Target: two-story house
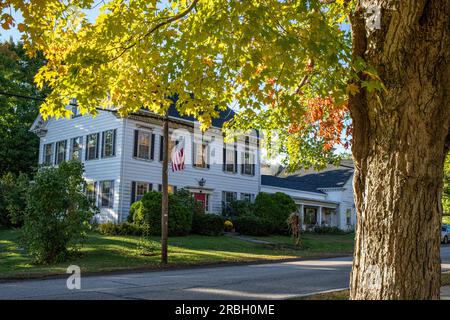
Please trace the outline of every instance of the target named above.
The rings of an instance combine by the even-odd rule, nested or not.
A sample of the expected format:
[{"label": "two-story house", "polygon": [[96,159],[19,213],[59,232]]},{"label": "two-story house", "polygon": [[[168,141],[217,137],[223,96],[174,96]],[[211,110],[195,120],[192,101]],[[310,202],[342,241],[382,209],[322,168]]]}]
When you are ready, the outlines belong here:
[{"label": "two-story house", "polygon": [[[122,118],[113,110],[99,110],[97,116],[80,116],[73,107],[74,115],[69,119],[50,119],[44,122],[39,115],[30,129],[40,136],[39,163],[45,165],[56,165],[67,160],[77,160],[84,163],[88,195],[96,202],[100,212],[97,221],[125,221],[131,204],[142,197],[144,193],[150,190],[161,191],[162,163],[162,148],[164,141],[162,134],[163,119],[158,115],[144,109],[130,115],[126,118]],[[196,200],[203,202],[206,212],[220,213],[223,207],[233,200],[240,199],[252,202],[260,189],[260,156],[257,131],[239,136],[232,142],[224,142],[222,127],[225,122],[234,116],[232,109],[220,112],[220,117],[213,120],[211,128],[202,134],[194,118],[180,115],[173,105],[169,110],[169,151],[183,139],[185,150],[185,170],[172,172],[169,165],[169,193],[183,187],[193,193]]]}]

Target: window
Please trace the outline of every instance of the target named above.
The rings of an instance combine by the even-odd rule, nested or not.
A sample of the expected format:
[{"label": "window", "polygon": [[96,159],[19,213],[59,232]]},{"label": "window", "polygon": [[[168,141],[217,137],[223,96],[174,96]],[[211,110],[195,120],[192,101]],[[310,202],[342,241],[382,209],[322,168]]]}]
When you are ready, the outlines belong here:
[{"label": "window", "polygon": [[201,143],[195,142],[193,144],[193,166],[199,168],[209,168],[209,148],[207,142],[202,141]]},{"label": "window", "polygon": [[99,133],[97,133],[93,134],[87,135],[86,140],[86,160],[91,160],[98,159],[98,147]]},{"label": "window", "polygon": [[103,208],[111,208],[113,207],[114,187],[114,182],[113,180],[110,180],[106,181],[101,181],[100,184],[100,206]]},{"label": "window", "polygon": [[[173,140],[169,138],[169,142],[168,151],[169,162],[171,161],[171,157],[173,148],[178,144],[178,142],[177,140]],[[160,136],[160,145],[159,160],[162,161],[163,161],[163,153],[164,141],[164,137],[162,136]]]},{"label": "window", "polygon": [[44,145],[44,155],[43,164],[46,165],[50,165],[52,164],[53,150],[53,143],[49,143]]},{"label": "window", "polygon": [[131,203],[138,201],[142,198],[144,194],[152,190],[152,185],[151,183],[143,182],[132,182],[132,198]]},{"label": "window", "polygon": [[116,135],[116,129],[112,130],[108,130],[103,132],[102,135],[102,158],[105,157],[110,157],[115,156]]},{"label": "window", "polygon": [[[168,185],[168,193],[171,194],[176,193],[177,191],[177,187],[172,185]],[[162,184],[158,184],[158,192],[162,192]]]},{"label": "window", "polygon": [[223,191],[222,198],[222,200],[224,208],[228,208],[231,203],[236,200],[237,196],[237,194],[238,193],[234,192]]},{"label": "window", "polygon": [[76,160],[81,161],[82,145],[82,137],[71,138],[71,144],[70,159],[72,160]]},{"label": "window", "polygon": [[236,173],[237,171],[237,150],[236,143],[232,144],[229,144],[224,142],[223,155],[223,169],[225,172],[229,172]]},{"label": "window", "polygon": [[351,225],[351,209],[347,209],[346,212],[346,223],[347,225]]},{"label": "window", "polygon": [[153,159],[154,141],[154,135],[149,132],[140,130],[135,130],[134,157],[147,160]]},{"label": "window", "polygon": [[317,224],[317,209],[313,208],[305,208],[304,219],[304,224],[307,225],[313,225]]},{"label": "window", "polygon": [[72,112],[72,118],[78,117],[81,116],[81,113],[80,113],[78,108],[76,99],[71,99],[70,102],[70,104]]},{"label": "window", "polygon": [[255,174],[255,154],[251,152],[250,151],[250,146],[249,137],[245,137],[245,150],[243,154],[242,168],[241,172],[242,174],[254,176]]},{"label": "window", "polygon": [[66,158],[66,149],[67,141],[65,140],[61,141],[56,142],[56,148],[55,163],[56,165],[62,163]]},{"label": "window", "polygon": [[97,182],[90,181],[86,183],[85,190],[87,198],[95,205],[96,205],[97,199]]},{"label": "window", "polygon": [[249,203],[252,203],[254,198],[254,195],[250,193],[241,193],[241,200],[245,201]]}]

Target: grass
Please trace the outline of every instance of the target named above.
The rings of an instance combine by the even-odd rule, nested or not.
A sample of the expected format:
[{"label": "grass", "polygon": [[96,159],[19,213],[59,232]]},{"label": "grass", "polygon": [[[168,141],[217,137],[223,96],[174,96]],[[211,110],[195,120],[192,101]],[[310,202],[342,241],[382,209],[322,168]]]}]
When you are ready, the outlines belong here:
[{"label": "grass", "polygon": [[[229,236],[212,237],[193,235],[185,237],[169,237],[169,266],[173,267],[238,262],[252,262],[260,260],[280,260],[284,259],[342,254],[351,254],[353,250],[353,235],[341,235],[337,236],[304,234],[304,248],[300,249],[294,247],[290,238],[286,236],[275,236],[259,238],[276,244],[271,245],[248,242],[235,237]],[[11,229],[0,229],[0,278],[26,278],[60,274],[65,274],[66,268],[72,264],[80,266],[82,272],[101,272],[136,269],[157,269],[162,267],[159,261],[159,251],[151,256],[141,255],[138,246],[140,238],[131,236],[104,236],[97,233],[90,233],[84,245],[80,250],[80,254],[63,263],[47,265],[35,265],[19,243],[19,231]],[[159,237],[153,237],[152,240],[159,242]]]}]

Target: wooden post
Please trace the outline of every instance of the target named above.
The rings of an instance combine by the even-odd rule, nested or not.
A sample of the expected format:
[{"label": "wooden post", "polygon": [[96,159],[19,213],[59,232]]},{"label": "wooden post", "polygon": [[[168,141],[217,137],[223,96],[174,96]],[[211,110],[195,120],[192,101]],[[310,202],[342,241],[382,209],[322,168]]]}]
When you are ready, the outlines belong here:
[{"label": "wooden post", "polygon": [[161,261],[163,265],[166,265],[168,261],[168,214],[169,208],[168,193],[168,157],[169,125],[168,112],[166,111],[163,128],[163,152],[162,175],[162,204],[161,227]]}]

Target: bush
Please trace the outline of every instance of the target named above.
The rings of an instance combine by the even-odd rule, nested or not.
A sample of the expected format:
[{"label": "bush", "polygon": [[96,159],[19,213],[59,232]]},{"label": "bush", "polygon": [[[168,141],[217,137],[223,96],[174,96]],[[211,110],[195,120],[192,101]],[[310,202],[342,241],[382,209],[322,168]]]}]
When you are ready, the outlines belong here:
[{"label": "bush", "polygon": [[244,235],[259,236],[265,236],[270,235],[272,230],[272,226],[270,221],[264,218],[258,217],[254,215],[245,215],[235,219],[234,225],[237,232]]},{"label": "bush", "polygon": [[138,201],[135,201],[130,207],[129,214],[127,218],[127,221],[131,223],[132,222],[134,221],[134,218],[137,213],[140,209],[142,205],[142,202]]},{"label": "bush", "polygon": [[320,234],[328,234],[341,235],[347,233],[337,227],[321,226],[315,226],[313,230],[315,233]]},{"label": "bush", "polygon": [[201,214],[195,214],[193,220],[192,232],[198,234],[202,235],[215,236],[222,235],[224,230],[224,218],[218,215],[214,214],[209,214],[203,213]]},{"label": "bush", "polygon": [[30,186],[27,198],[27,204],[24,217],[23,236],[23,243],[36,263],[49,263],[62,261],[67,258],[70,249],[75,249],[77,245],[81,243],[90,227],[89,222],[93,215],[92,205],[83,192],[83,165],[77,161],[63,162],[59,167],[41,168],[36,175],[33,182]]},{"label": "bush", "polygon": [[99,233],[103,235],[116,236],[120,235],[121,236],[127,235],[136,236],[143,236],[146,231],[145,226],[143,226],[127,222],[120,223],[118,224],[109,222],[98,225],[98,229]]},{"label": "bush", "polygon": [[[192,226],[193,215],[196,210],[195,202],[191,194],[185,190],[181,190],[176,193],[169,195],[169,213],[168,230],[169,236],[177,236],[186,235],[190,233]],[[152,191],[145,194],[140,200],[141,204],[136,204],[133,210],[133,223],[140,225],[147,223],[150,227],[152,234],[159,235],[161,234],[161,206],[162,194],[158,192]]]},{"label": "bush", "polygon": [[235,200],[231,202],[230,202],[227,207],[223,210],[222,214],[227,218],[229,218],[233,219],[240,216],[246,215],[250,215],[254,213],[254,205],[251,203],[247,201],[241,200]]},{"label": "bush", "polygon": [[288,226],[286,222],[288,218],[291,213],[297,211],[297,207],[293,199],[289,196],[280,192],[272,194],[266,193],[259,193],[256,198],[255,201],[254,215],[261,218],[265,219],[271,223],[271,229],[270,233],[281,234],[288,234]]},{"label": "bush", "polygon": [[9,226],[19,227],[23,225],[23,218],[26,205],[26,198],[29,185],[29,180],[26,174],[21,173],[17,176],[16,176],[9,172],[0,178],[0,225],[11,227]]}]

